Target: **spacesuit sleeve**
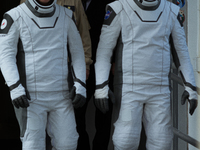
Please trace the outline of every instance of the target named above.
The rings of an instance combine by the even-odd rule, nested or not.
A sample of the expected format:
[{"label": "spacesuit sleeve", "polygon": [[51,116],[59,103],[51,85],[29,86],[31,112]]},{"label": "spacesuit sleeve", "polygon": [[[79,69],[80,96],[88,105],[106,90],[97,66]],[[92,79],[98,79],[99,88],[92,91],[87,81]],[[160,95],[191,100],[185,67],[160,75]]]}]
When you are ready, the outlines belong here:
[{"label": "spacesuit sleeve", "polygon": [[116,44],[121,30],[120,17],[120,13],[121,9],[117,10],[112,7],[109,4],[107,7],[103,25],[101,31],[100,39],[97,50],[95,67],[96,81],[96,89],[101,88],[102,88],[108,84],[108,80],[110,71],[111,63],[111,59],[113,54],[113,50]]},{"label": "spacesuit sleeve", "polygon": [[76,83],[76,93],[78,93],[84,96],[86,96],[86,92],[85,94],[86,88],[85,90],[86,84],[85,86],[86,78],[86,67],[84,53],[83,47],[79,32],[78,31],[76,27],[74,22],[71,19],[70,22],[68,30],[68,42],[70,54],[71,59],[72,63],[72,69],[75,85]]},{"label": "spacesuit sleeve", "polygon": [[196,91],[196,87],[194,75],[193,68],[190,59],[187,45],[186,40],[185,34],[184,30],[183,25],[180,19],[180,15],[176,18],[174,26],[172,30],[172,37],[175,49],[174,50],[172,53],[173,55],[174,62],[179,71],[183,81],[184,85],[186,88],[190,88],[191,90]]},{"label": "spacesuit sleeve", "polygon": [[5,15],[4,13],[4,17],[1,24],[0,35],[0,65],[1,71],[9,88],[11,92],[11,98],[14,99],[22,95],[25,95],[25,92],[23,87],[21,86],[19,76],[18,69],[16,64],[17,46],[19,38],[19,30],[17,24],[17,18],[13,19],[7,12]]}]

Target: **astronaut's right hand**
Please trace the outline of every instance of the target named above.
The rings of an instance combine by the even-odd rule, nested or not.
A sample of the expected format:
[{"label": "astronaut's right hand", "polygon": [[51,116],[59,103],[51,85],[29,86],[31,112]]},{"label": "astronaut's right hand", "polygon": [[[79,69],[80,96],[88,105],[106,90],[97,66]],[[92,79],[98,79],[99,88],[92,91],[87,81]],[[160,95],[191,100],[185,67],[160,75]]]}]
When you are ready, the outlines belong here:
[{"label": "astronaut's right hand", "polygon": [[29,100],[31,100],[30,95],[29,95],[27,90],[21,85],[19,81],[15,84],[13,85],[15,86],[11,86],[9,87],[10,91],[10,95],[12,100],[13,105],[17,108],[25,108],[29,107]]},{"label": "astronaut's right hand", "polygon": [[84,105],[86,101],[86,97],[85,97],[82,95],[78,93],[76,93],[76,88],[77,87],[73,86],[70,92],[70,98],[72,101],[72,103],[75,109],[76,108],[83,107],[83,105]]},{"label": "astronaut's right hand", "polygon": [[21,108],[19,107],[24,108],[25,108],[29,107],[29,103],[28,99],[26,95],[23,95],[19,97],[12,100],[13,105],[17,108]]},{"label": "astronaut's right hand", "polygon": [[108,86],[103,87],[105,88],[100,89],[96,89],[95,91],[94,98],[95,96],[94,102],[95,106],[103,113],[105,114],[108,110],[109,112],[109,98],[113,104],[114,102],[115,104],[115,97],[113,93],[109,88]]}]

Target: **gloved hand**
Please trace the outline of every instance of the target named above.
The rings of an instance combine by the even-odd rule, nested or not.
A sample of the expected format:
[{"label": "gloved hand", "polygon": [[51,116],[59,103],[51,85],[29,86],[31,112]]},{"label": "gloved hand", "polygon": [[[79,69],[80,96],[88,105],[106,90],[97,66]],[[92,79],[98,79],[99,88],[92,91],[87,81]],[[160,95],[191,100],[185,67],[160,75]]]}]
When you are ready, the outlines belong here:
[{"label": "gloved hand", "polygon": [[103,113],[105,114],[108,110],[109,112],[109,97],[111,101],[114,105],[115,101],[115,97],[113,93],[108,87],[107,85],[106,87],[105,87],[102,89],[98,89],[95,91],[95,95],[93,96],[95,96],[94,103],[97,108]]},{"label": "gloved hand", "polygon": [[29,101],[27,100],[31,100],[30,95],[29,96],[28,91],[25,90],[23,86],[19,83],[18,83],[19,85],[12,89],[13,88],[10,88],[10,92],[13,105],[17,108],[22,107],[20,108],[25,108],[29,107]]},{"label": "gloved hand", "polygon": [[197,98],[197,94],[196,91],[194,91],[188,87],[187,86],[184,92],[183,92],[181,100],[181,104],[184,105],[187,99],[190,105],[189,110],[190,115],[194,115],[193,114],[198,104]]},{"label": "gloved hand", "polygon": [[17,98],[12,100],[13,105],[17,108],[22,107],[22,108],[26,108],[30,106],[29,105],[28,99],[26,95],[23,95]]},{"label": "gloved hand", "polygon": [[78,108],[83,106],[85,104],[86,100],[86,99],[83,95],[79,94],[76,94],[76,88],[77,87],[73,86],[71,91],[70,92],[70,99],[72,99],[72,103],[74,107],[74,108]]}]

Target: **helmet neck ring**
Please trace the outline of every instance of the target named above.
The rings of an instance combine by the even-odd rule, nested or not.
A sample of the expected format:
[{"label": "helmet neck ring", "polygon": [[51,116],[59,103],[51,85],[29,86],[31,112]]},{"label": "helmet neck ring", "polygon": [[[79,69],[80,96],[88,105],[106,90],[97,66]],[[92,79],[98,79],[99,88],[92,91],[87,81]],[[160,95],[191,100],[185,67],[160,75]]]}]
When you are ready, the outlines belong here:
[{"label": "helmet neck ring", "polygon": [[159,7],[161,0],[134,0],[134,1],[141,9],[145,10],[149,10],[149,11],[157,9]]}]

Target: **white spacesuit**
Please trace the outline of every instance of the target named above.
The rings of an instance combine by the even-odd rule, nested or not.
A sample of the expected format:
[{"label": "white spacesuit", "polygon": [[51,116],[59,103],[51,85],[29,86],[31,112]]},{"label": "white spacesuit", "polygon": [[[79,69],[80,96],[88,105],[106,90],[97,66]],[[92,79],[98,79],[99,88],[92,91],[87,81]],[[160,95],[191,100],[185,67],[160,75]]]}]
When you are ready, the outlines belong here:
[{"label": "white spacesuit", "polygon": [[97,55],[95,67],[96,77],[95,105],[103,112],[108,110],[107,101],[110,94],[107,82],[110,70],[110,62],[118,37],[121,36],[122,42],[122,49],[115,52],[115,77],[114,86],[117,87],[115,93],[116,98],[121,99],[121,106],[118,118],[115,124],[115,130],[113,135],[113,139],[115,150],[137,150],[139,143],[141,127],[141,122],[143,121],[147,137],[147,142],[146,146],[148,150],[168,150],[170,149],[173,136],[172,129],[170,109],[170,92],[169,87],[170,57],[170,49],[169,38],[171,33],[176,51],[173,52],[175,63],[179,70],[184,82],[185,88],[182,101],[184,103],[187,98],[190,103],[190,112],[192,115],[197,105],[197,98],[194,75],[190,60],[183,27],[179,17],[179,7],[165,0],[120,0],[112,3],[107,6],[107,10],[97,51]]},{"label": "white spacesuit", "polygon": [[[78,108],[84,104],[86,95],[85,82],[86,78],[85,74],[86,68],[83,48],[80,36],[77,30],[73,17],[72,11],[56,4],[56,0],[51,0],[48,5],[42,5],[36,0],[27,0],[26,2],[11,10],[5,13],[0,30],[0,67],[7,84],[10,89],[11,96],[15,109],[21,132],[21,137],[23,144],[23,150],[45,150],[45,130],[47,126],[47,131],[51,138],[53,149],[60,150],[76,150],[78,135],[76,131],[76,125],[74,115],[73,105]],[[72,92],[72,101],[70,97],[67,78],[68,78],[68,58],[71,58],[74,78],[74,86]]]}]

